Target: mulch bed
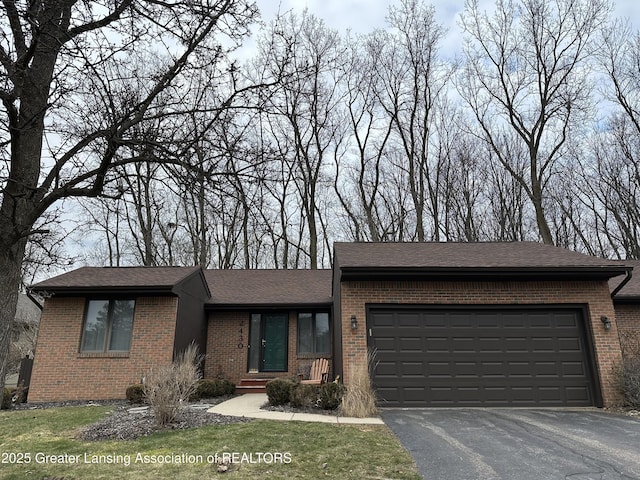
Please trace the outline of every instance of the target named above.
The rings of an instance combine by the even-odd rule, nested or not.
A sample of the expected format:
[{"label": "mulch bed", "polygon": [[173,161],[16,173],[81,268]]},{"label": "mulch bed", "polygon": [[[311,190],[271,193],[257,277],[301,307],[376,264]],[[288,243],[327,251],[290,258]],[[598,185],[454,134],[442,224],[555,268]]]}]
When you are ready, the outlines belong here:
[{"label": "mulch bed", "polygon": [[266,403],[260,407],[263,410],[273,411],[277,412],[294,413],[301,413],[320,414],[330,416],[341,416],[338,410],[327,410],[316,407],[294,407],[289,404],[273,406],[268,403]]},{"label": "mulch bed", "polygon": [[213,425],[225,425],[243,423],[251,420],[243,417],[233,417],[209,413],[205,410],[198,410],[188,407],[183,410],[177,421],[168,425],[161,427],[157,425],[151,409],[141,412],[130,412],[130,407],[119,407],[108,416],[102,420],[84,428],[78,436],[79,439],[94,441],[110,439],[119,440],[131,440],[152,434],[159,431],[174,430],[181,430]]},{"label": "mulch bed", "polygon": [[108,440],[132,440],[161,431],[189,429],[212,425],[225,425],[250,422],[252,420],[242,417],[234,417],[208,413],[206,409],[227,400],[233,396],[223,396],[204,400],[190,404],[184,408],[176,422],[162,427],[157,426],[151,408],[141,409],[136,407],[145,407],[133,405],[124,400],[104,401],[90,401],[56,402],[32,404],[19,404],[14,406],[19,410],[31,410],[47,408],[74,406],[99,406],[106,405],[115,407],[112,411],[100,421],[82,428],[77,435],[78,439],[91,441]]}]

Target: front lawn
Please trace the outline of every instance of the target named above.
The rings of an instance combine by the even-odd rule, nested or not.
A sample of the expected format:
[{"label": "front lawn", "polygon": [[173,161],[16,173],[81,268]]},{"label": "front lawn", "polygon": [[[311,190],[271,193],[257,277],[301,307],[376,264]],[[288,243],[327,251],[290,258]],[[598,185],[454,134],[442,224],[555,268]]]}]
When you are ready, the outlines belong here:
[{"label": "front lawn", "polygon": [[[249,479],[262,478],[341,478],[350,479],[377,478],[416,479],[420,478],[409,455],[385,426],[362,426],[296,422],[262,421],[178,431],[165,431],[131,441],[111,441],[89,442],[76,439],[76,434],[82,426],[95,422],[109,413],[110,407],[87,406],[23,411],[3,411],[0,415],[0,477],[5,480],[44,479],[50,477],[67,480],[144,478],[200,480],[211,478]],[[226,473],[219,473],[215,461],[234,460]]]}]

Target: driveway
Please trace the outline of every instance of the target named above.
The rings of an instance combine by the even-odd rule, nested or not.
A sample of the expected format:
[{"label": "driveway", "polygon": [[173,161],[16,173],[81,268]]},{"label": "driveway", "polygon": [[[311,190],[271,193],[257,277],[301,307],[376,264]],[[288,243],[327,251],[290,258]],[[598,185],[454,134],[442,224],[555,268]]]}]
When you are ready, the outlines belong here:
[{"label": "driveway", "polygon": [[523,409],[385,409],[382,418],[413,456],[423,477],[428,480],[467,480],[509,479],[528,480],[566,479],[577,480],[640,479],[640,419],[606,413],[592,409],[571,410]]}]

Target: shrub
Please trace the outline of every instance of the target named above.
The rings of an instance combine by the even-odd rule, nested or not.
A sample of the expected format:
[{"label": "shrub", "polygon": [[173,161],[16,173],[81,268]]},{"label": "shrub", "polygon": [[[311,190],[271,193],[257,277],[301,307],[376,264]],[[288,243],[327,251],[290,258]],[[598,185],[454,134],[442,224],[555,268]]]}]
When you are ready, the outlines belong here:
[{"label": "shrub", "polygon": [[183,407],[183,403],[187,401],[194,394],[200,375],[198,367],[202,360],[202,356],[197,353],[197,347],[192,343],[185,351],[178,355],[175,361],[171,364],[154,368],[148,373],[144,387],[144,393],[147,400],[152,407],[157,424],[163,426],[173,422],[177,419]]},{"label": "shrub", "polygon": [[623,396],[624,405],[635,408],[640,407],[640,358],[632,358],[623,359],[622,363],[614,367],[614,382],[617,389]]},{"label": "shrub", "polygon": [[622,331],[619,331],[620,342],[622,351],[623,358],[640,358],[640,331],[634,330],[626,330]]},{"label": "shrub", "polygon": [[22,403],[26,402],[28,390],[28,387],[16,387],[4,387],[3,392],[2,400],[0,404],[0,409],[8,410],[12,408],[17,403]]},{"label": "shrub", "polygon": [[235,393],[235,389],[236,387],[234,383],[229,380],[225,379],[220,381],[223,383],[223,395],[232,395]]},{"label": "shrub", "polygon": [[293,385],[290,391],[290,402],[291,406],[296,407],[306,408],[314,406],[318,399],[318,391],[316,386],[308,384],[297,383]]},{"label": "shrub", "polygon": [[5,387],[3,390],[3,395],[1,405],[0,404],[1,409],[7,410],[12,408],[13,404],[12,399],[14,391],[14,389],[12,389]]},{"label": "shrub", "polygon": [[335,382],[331,383],[327,383],[320,386],[318,400],[318,406],[323,409],[328,410],[334,410],[338,408],[344,395],[345,387],[340,383]]},{"label": "shrub", "polygon": [[291,389],[296,386],[296,383],[285,379],[275,379],[266,383],[266,391],[269,403],[272,405],[282,405],[287,403],[290,401]]},{"label": "shrub", "polygon": [[226,379],[204,379],[197,382],[196,390],[192,398],[194,400],[205,398],[212,398],[227,395],[232,395],[235,391],[235,385],[230,381]]},{"label": "shrub", "polygon": [[126,392],[126,397],[129,402],[135,404],[140,404],[144,403],[145,398],[144,389],[145,388],[143,384],[134,384],[127,387]]},{"label": "shrub", "polygon": [[378,414],[375,393],[371,385],[370,370],[373,366],[375,352],[369,352],[367,360],[367,364],[358,365],[353,372],[349,383],[346,387],[346,391],[342,399],[341,407],[341,413],[346,416],[361,418],[374,416]]}]

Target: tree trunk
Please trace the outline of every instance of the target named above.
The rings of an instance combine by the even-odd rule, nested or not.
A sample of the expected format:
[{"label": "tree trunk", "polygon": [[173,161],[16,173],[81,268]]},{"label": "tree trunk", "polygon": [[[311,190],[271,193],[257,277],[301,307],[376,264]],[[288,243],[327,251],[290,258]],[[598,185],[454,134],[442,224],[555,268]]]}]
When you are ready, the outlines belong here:
[{"label": "tree trunk", "polygon": [[411,164],[410,173],[410,192],[414,207],[416,216],[416,233],[418,242],[425,242],[426,236],[425,237],[424,218],[424,190],[422,190],[421,180],[415,181],[417,180],[413,177],[415,169],[413,165],[413,160],[410,160]]},{"label": "tree trunk", "polygon": [[11,327],[15,317],[19,290],[21,281],[21,265],[25,250],[26,244],[26,237],[11,245],[6,244],[4,232],[2,232],[0,242],[0,282],[0,388],[4,386],[6,367],[11,337]]},{"label": "tree trunk", "polygon": [[539,233],[544,243],[547,244],[554,245],[553,237],[548,223],[546,217],[546,215],[543,204],[543,192],[542,181],[537,176],[533,174],[537,169],[537,162],[535,162],[534,152],[531,155],[532,180],[531,199],[535,210],[536,220],[538,227]]},{"label": "tree trunk", "polygon": [[[6,363],[9,349],[11,326],[15,316],[21,280],[21,268],[28,238],[39,215],[42,207],[38,204],[42,199],[43,192],[37,189],[43,140],[44,120],[53,70],[57,55],[57,50],[48,50],[45,46],[34,58],[30,68],[25,74],[23,92],[19,106],[12,104],[9,109],[19,108],[15,116],[9,114],[9,129],[11,136],[11,161],[9,165],[9,175],[2,193],[2,202],[0,206],[0,386],[4,387]],[[10,102],[5,102],[6,108]]]},{"label": "tree trunk", "polygon": [[541,198],[537,198],[533,201],[534,205],[536,217],[539,233],[544,243],[552,245],[554,244],[553,238],[548,224],[545,217],[544,207],[543,207]]},{"label": "tree trunk", "polygon": [[314,270],[318,269],[318,241],[317,228],[315,214],[315,200],[314,198],[306,199],[310,204],[308,208],[308,213],[307,220],[309,231],[309,248],[310,264],[310,268]]}]

